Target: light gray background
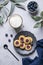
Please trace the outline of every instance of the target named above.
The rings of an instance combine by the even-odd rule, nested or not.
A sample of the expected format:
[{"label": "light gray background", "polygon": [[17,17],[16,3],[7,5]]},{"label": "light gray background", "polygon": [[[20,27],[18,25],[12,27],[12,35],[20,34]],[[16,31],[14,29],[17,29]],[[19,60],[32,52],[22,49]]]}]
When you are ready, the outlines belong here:
[{"label": "light gray background", "polygon": [[[13,39],[14,38],[16,34],[15,30],[12,28],[11,27],[9,24],[9,20],[2,26],[0,26],[0,65],[22,65],[22,56],[21,56],[17,53],[16,52],[13,46]],[[33,27],[35,23],[35,21],[31,18],[30,14],[26,11],[24,11],[16,7],[15,6],[14,11],[12,14],[17,14],[21,15],[23,19],[23,23],[24,27],[22,30],[30,31],[31,32],[36,36],[37,40],[43,39],[43,27],[42,29],[40,28],[34,29]],[[3,49],[3,45],[6,44],[8,44],[10,50],[18,57],[20,61],[18,62],[8,51]],[[39,12],[43,11],[43,0],[35,0],[39,5]],[[34,51],[36,52],[28,57],[35,58],[33,57],[37,56],[37,51]],[[25,7],[27,9],[26,7],[29,1],[30,1],[32,0],[27,0],[27,2],[23,3],[22,3]],[[10,10],[11,3],[10,1],[10,5],[9,3],[7,6]],[[5,34],[8,33],[8,38],[5,37]],[[10,34],[13,34],[13,37],[12,39],[10,36]],[[8,39],[11,39],[11,42],[10,44],[8,41]]]}]

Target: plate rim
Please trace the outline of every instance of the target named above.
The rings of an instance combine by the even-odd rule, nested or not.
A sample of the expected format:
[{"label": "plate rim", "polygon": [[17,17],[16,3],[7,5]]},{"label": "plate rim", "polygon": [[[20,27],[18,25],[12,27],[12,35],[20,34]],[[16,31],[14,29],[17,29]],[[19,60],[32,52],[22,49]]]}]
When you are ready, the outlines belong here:
[{"label": "plate rim", "polygon": [[16,51],[16,47],[14,45],[14,40],[17,34],[19,34],[21,32],[28,32],[32,34],[32,36],[33,34],[36,40],[37,43],[37,40],[34,34],[29,31],[21,31],[19,32],[15,35],[15,36],[13,40],[13,46],[15,50],[19,55],[24,56],[28,56],[34,53],[36,49],[36,46],[33,51],[27,54],[22,54]]}]

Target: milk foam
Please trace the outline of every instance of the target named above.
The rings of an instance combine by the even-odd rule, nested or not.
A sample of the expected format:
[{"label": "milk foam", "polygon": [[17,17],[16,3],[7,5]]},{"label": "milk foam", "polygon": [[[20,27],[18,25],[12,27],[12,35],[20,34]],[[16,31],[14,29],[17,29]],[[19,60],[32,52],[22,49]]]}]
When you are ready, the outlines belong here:
[{"label": "milk foam", "polygon": [[22,23],[22,19],[21,16],[17,15],[15,15],[10,18],[10,23],[12,27],[16,28],[20,27]]}]

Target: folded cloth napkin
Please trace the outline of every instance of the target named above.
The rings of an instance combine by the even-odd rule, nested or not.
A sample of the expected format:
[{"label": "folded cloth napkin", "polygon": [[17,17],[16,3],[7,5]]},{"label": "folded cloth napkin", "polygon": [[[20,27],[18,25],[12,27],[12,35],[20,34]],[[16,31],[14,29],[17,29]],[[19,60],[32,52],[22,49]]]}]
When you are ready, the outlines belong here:
[{"label": "folded cloth napkin", "polygon": [[25,65],[29,65],[34,62],[35,59],[36,61],[38,57],[34,57],[36,58],[33,60],[32,59],[28,58],[23,58],[22,60],[22,64]]},{"label": "folded cloth napkin", "polygon": [[23,58],[22,61],[23,65],[43,65],[43,39],[38,41],[37,41],[36,45],[36,49],[39,56],[40,57],[35,57],[35,59],[31,60],[33,59],[27,58]]},{"label": "folded cloth napkin", "polygon": [[43,65],[43,59],[42,58],[38,58],[36,59],[31,63],[29,64],[32,65]]},{"label": "folded cloth napkin", "polygon": [[39,57],[43,58],[43,39],[42,39],[38,41],[37,41],[36,45],[37,44],[36,46],[37,52],[39,56]]}]

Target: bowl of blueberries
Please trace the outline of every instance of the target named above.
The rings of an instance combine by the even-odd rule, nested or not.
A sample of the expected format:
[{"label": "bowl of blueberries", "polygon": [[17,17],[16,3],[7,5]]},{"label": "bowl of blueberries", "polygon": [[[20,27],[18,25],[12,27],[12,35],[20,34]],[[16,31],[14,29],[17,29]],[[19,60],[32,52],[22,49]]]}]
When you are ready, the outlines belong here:
[{"label": "bowl of blueberries", "polygon": [[27,6],[28,10],[31,14],[34,14],[38,12],[38,6],[37,2],[33,1],[30,1]]}]

